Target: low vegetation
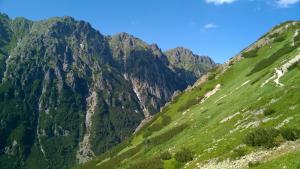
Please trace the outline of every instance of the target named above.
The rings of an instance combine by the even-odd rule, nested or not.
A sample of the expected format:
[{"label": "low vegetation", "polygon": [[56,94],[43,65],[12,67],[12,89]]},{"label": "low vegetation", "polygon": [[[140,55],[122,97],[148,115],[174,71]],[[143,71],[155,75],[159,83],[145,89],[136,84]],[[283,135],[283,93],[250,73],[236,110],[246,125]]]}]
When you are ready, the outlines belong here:
[{"label": "low vegetation", "polygon": [[193,153],[191,152],[192,151],[186,148],[183,148],[175,154],[175,159],[179,162],[185,163],[193,160]]},{"label": "low vegetation", "polygon": [[271,65],[275,62],[281,57],[290,53],[296,49],[297,49],[297,46],[293,46],[289,44],[287,44],[281,48],[269,57],[258,62],[248,75],[249,76],[262,70]]},{"label": "low vegetation", "polygon": [[244,156],[248,153],[248,149],[247,146],[243,146],[241,147],[237,147],[237,148],[233,150],[231,157],[231,159],[237,159]]},{"label": "low vegetation", "polygon": [[284,41],[286,38],[287,37],[283,35],[278,33],[275,33],[271,35],[270,34],[270,38],[274,38],[274,41],[272,41],[276,43]]},{"label": "low vegetation", "polygon": [[163,152],[162,154],[160,154],[159,158],[162,160],[168,160],[172,159],[172,154],[168,151]]},{"label": "low vegetation", "polygon": [[253,85],[260,81],[262,79],[270,73],[270,71],[267,71],[265,72],[257,77],[257,78],[251,81],[250,84]]},{"label": "low vegetation", "polygon": [[298,69],[296,68],[300,69],[300,62],[297,62],[290,67],[287,69],[290,71],[294,69]]},{"label": "low vegetation", "polygon": [[259,127],[255,129],[247,134],[246,135],[244,138],[244,143],[247,145],[256,147],[255,146],[261,147],[270,148],[277,146],[279,143],[280,137],[281,137],[285,140],[290,141],[294,141],[300,138],[300,130],[295,128],[283,128],[279,130],[274,128],[267,128]]},{"label": "low vegetation", "polygon": [[111,158],[109,159],[111,160],[105,161],[96,167],[99,169],[103,169],[114,168],[116,166],[120,165],[123,160],[128,159],[132,157],[140,151],[142,147],[142,145],[139,145],[125,152],[115,156]]},{"label": "low vegetation", "polygon": [[253,161],[255,162],[250,161],[248,164],[248,168],[249,167],[251,168],[256,167],[260,165],[260,162],[258,161]]},{"label": "low vegetation", "polygon": [[164,127],[168,125],[171,121],[171,118],[169,116],[165,115],[161,116],[162,118],[162,119],[160,123],[155,123],[149,127],[148,127],[146,131],[144,132],[143,137],[146,138],[152,135],[152,133],[160,130]]},{"label": "low vegetation", "polygon": [[266,108],[268,109],[265,109],[263,113],[265,115],[263,116],[268,116],[273,114],[277,112],[276,111],[270,108]]},{"label": "low vegetation", "polygon": [[278,130],[277,130],[273,128],[263,128],[259,127],[250,132],[245,136],[244,141],[245,144],[251,146],[262,146],[267,148],[271,148],[277,146],[275,139],[279,134]]},{"label": "low vegetation", "polygon": [[150,159],[144,160],[132,165],[129,169],[164,169],[164,166],[162,160],[159,158],[154,158]]},{"label": "low vegetation", "polygon": [[187,128],[187,125],[185,124],[181,124],[183,125],[180,125],[170,129],[167,131],[157,136],[153,137],[149,139],[146,139],[145,142],[146,144],[157,145],[165,142],[176,136],[176,135],[180,133],[186,128]]},{"label": "low vegetation", "polygon": [[178,112],[179,110],[181,112],[186,110],[192,106],[193,106],[199,103],[202,98],[197,98],[193,99],[189,99],[191,100],[185,104],[184,104],[178,108]]},{"label": "low vegetation", "polygon": [[285,140],[291,141],[295,141],[295,140],[300,138],[300,130],[298,129],[288,128],[284,128],[280,130],[280,132],[282,136]]},{"label": "low vegetation", "polygon": [[244,58],[252,58],[258,56],[257,51],[258,53],[259,48],[256,48],[254,49],[243,53],[242,56]]}]

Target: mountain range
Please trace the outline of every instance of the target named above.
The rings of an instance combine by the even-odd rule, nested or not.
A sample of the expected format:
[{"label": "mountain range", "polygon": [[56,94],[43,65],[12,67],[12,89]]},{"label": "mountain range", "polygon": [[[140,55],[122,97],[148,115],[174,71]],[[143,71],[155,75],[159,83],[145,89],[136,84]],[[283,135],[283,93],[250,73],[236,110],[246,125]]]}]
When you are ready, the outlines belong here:
[{"label": "mountain range", "polygon": [[140,129],[158,113],[162,107],[180,93],[193,84],[200,77],[216,66],[210,57],[193,54],[190,50],[180,47],[164,52],[155,44],[150,45],[143,41],[127,33],[121,33],[114,36],[105,36],[93,28],[89,23],[69,17],[59,17],[38,21],[33,21],[20,17],[13,19],[4,14],[0,14],[0,149],[0,166],[4,169],[17,169],[24,168],[29,169],[42,168],[57,169],[70,168],[75,165],[87,162],[114,146],[127,139],[134,133],[138,133]]},{"label": "mountain range", "polygon": [[[197,80],[194,85],[178,95],[157,114],[140,130],[117,146],[87,163],[74,167],[81,169],[185,169],[243,169],[247,168],[264,169],[300,169],[300,163],[300,52],[300,21],[288,21],[276,26],[227,62],[211,69],[208,73]],[[177,63],[179,59],[177,51],[166,52],[172,57],[170,63],[176,63],[177,67],[187,69],[185,62]],[[194,70],[194,67],[189,67],[189,70]],[[190,52],[182,52],[186,55]]]}]

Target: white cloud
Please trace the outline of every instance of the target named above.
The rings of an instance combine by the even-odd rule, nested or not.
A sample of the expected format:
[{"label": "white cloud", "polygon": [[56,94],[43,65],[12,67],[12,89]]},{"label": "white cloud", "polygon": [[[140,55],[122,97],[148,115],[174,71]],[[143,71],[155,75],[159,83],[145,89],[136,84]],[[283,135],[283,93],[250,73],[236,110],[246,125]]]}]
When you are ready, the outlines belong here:
[{"label": "white cloud", "polygon": [[277,0],[277,3],[279,7],[288,7],[289,6],[297,3],[300,2],[300,0]]},{"label": "white cloud", "polygon": [[207,4],[208,3],[212,3],[216,5],[219,5],[227,3],[229,4],[234,2],[238,0],[205,0]]},{"label": "white cloud", "polygon": [[212,23],[208,23],[208,24],[203,25],[201,29],[202,32],[206,32],[207,30],[217,28],[218,26],[217,25]]},{"label": "white cloud", "polygon": [[218,27],[217,26],[217,25],[210,23],[203,26],[204,29],[210,29]]}]

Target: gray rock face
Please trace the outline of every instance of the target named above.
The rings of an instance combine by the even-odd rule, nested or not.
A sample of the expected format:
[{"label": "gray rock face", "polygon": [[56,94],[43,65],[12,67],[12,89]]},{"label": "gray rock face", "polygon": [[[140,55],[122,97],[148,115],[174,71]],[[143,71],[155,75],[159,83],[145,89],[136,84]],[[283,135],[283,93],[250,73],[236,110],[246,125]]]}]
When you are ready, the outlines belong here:
[{"label": "gray rock face", "polygon": [[[207,56],[200,56],[195,54],[191,51],[188,49],[182,47],[179,47],[172,49],[165,52],[166,55],[169,61],[172,68],[176,70],[177,68],[178,73],[182,73],[184,77],[185,76],[192,76],[189,78],[193,79],[195,78],[197,79],[202,75],[208,71],[208,70],[217,65],[216,64],[212,59]],[[190,73],[190,75],[188,74],[186,73]]]},{"label": "gray rock face", "polygon": [[87,23],[83,21],[77,21],[70,17],[56,18],[35,22],[20,18],[12,20],[6,16],[0,15],[0,104],[0,167],[5,168],[41,168],[69,168],[75,164],[85,162],[124,140],[133,133],[142,120],[149,117],[158,112],[163,105],[170,100],[175,91],[184,89],[194,81],[186,79],[171,67],[175,67],[157,45],[150,45],[128,34],[124,33],[111,37],[105,37]]}]

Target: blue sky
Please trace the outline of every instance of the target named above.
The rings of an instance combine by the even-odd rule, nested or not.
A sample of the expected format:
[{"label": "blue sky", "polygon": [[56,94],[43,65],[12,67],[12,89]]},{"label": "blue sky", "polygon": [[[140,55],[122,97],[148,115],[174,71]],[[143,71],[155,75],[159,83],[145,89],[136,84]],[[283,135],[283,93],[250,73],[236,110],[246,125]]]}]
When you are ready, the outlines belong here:
[{"label": "blue sky", "polygon": [[0,11],[5,13],[12,17],[22,16],[34,20],[38,20],[56,16],[71,16],[81,20],[85,20],[89,22],[102,33],[106,35],[112,35],[121,32],[127,32],[136,36],[149,43],[157,43],[164,50],[180,46],[188,48],[199,54],[209,55],[217,62],[222,63],[232,57],[244,48],[253,42],[274,26],[286,20],[300,20],[300,0],[0,0]]}]

